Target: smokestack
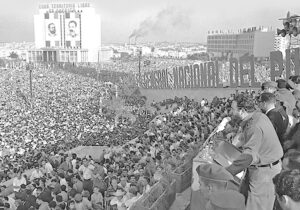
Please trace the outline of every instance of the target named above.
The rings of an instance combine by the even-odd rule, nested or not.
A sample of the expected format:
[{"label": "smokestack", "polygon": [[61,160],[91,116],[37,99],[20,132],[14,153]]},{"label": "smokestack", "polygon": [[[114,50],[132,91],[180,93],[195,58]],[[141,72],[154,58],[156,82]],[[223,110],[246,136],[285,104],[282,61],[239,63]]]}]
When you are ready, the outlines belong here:
[{"label": "smokestack", "polygon": [[139,27],[133,30],[133,31],[129,37],[135,37],[135,44],[136,42],[137,37],[144,37],[148,35],[149,33],[160,34],[164,31],[168,31],[170,29],[175,29],[173,28],[182,29],[186,29],[190,27],[190,18],[185,11],[172,7],[165,9],[161,11],[153,17],[149,17],[144,20],[140,23]]}]

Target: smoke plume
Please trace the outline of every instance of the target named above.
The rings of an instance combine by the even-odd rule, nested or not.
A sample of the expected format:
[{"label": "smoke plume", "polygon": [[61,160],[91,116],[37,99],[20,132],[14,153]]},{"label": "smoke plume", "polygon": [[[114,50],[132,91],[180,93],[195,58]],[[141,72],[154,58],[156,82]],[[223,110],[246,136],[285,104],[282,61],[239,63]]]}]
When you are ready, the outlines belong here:
[{"label": "smoke plume", "polygon": [[133,31],[129,37],[129,39],[134,38],[136,39],[142,37],[146,36],[149,34],[154,34],[163,33],[171,29],[186,29],[190,27],[190,18],[188,13],[179,9],[177,9],[173,7],[162,10],[157,15],[153,17],[149,17],[140,23],[139,27]]}]

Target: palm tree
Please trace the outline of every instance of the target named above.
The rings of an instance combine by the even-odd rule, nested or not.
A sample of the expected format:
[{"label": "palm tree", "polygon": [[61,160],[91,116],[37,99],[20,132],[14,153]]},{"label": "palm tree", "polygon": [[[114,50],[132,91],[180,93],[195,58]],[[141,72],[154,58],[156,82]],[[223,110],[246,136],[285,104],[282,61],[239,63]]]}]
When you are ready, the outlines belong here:
[{"label": "palm tree", "polygon": [[12,59],[18,59],[19,57],[17,53],[13,51],[9,53],[11,54],[8,56],[8,57]]}]

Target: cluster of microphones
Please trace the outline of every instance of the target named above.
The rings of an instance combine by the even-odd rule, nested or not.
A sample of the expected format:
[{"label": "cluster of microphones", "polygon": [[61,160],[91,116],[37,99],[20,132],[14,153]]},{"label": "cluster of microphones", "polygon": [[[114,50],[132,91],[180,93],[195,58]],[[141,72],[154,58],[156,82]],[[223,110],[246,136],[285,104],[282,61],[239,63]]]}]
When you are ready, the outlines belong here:
[{"label": "cluster of microphones", "polygon": [[286,18],[279,19],[282,20],[283,20],[283,24],[284,28],[282,29],[277,29],[277,35],[282,35],[280,36],[285,37],[287,35],[291,36],[293,35],[294,37],[298,36],[299,33],[300,35],[300,16],[296,15],[294,15],[290,16],[290,12],[289,11]]}]

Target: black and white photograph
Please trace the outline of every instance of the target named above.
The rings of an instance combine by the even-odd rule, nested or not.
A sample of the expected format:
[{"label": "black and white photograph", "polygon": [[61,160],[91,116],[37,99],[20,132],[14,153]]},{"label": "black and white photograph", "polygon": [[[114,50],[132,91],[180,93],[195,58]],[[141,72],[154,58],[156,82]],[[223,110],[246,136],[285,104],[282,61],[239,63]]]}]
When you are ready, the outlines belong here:
[{"label": "black and white photograph", "polygon": [[298,0],[227,0],[181,0],[0,0],[0,210],[300,210],[300,4]]}]

